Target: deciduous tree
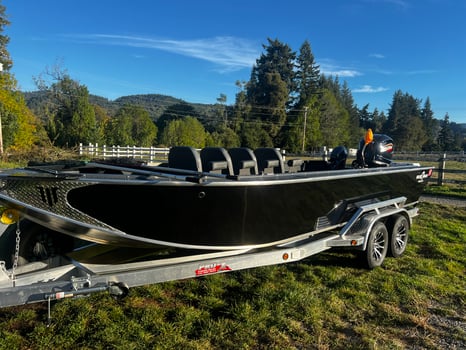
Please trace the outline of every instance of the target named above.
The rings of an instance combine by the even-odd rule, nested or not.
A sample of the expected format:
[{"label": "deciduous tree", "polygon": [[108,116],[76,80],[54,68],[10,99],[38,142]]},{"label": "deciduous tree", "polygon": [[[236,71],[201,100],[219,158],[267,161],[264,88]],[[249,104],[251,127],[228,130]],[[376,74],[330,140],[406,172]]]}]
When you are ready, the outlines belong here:
[{"label": "deciduous tree", "polygon": [[35,78],[35,82],[39,90],[45,92],[49,100],[49,106],[47,118],[46,129],[50,138],[55,145],[61,147],[72,147],[76,146],[80,143],[94,143],[98,138],[98,134],[95,115],[95,111],[89,100],[89,93],[86,86],[71,78],[65,70],[61,69],[60,65],[56,65],[50,70],[46,69],[45,75],[53,81],[50,83],[41,76]]},{"label": "deciduous tree", "polygon": [[10,24],[7,18],[5,6],[0,4],[0,152],[3,155],[4,150],[8,149],[22,152],[30,150],[33,145],[40,141],[45,141],[43,130],[37,118],[27,107],[22,94],[18,89],[16,80],[10,71],[13,64],[7,46],[10,40],[9,37],[3,34],[5,26]]},{"label": "deciduous tree", "polygon": [[197,148],[201,148],[205,147],[207,135],[203,126],[196,118],[188,116],[182,119],[176,119],[169,122],[164,129],[161,135],[161,143],[168,147],[177,146],[189,146]]}]

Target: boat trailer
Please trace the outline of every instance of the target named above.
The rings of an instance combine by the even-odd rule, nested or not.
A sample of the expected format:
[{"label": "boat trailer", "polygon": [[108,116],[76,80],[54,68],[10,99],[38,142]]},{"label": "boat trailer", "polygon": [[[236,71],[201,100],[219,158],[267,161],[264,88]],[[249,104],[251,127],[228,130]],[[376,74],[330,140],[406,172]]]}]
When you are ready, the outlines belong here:
[{"label": "boat trailer", "polygon": [[346,221],[337,225],[318,223],[317,229],[309,233],[307,238],[271,248],[198,253],[199,251],[186,255],[176,255],[144,261],[114,264],[83,263],[66,256],[53,256],[41,261],[31,262],[17,266],[19,233],[16,241],[15,264],[7,270],[5,261],[0,261],[0,308],[48,301],[50,310],[50,301],[76,297],[105,291],[114,296],[125,296],[130,288],[163,282],[197,277],[263,266],[295,262],[335,247],[344,247],[364,252],[367,268],[374,268],[381,265],[387,254],[396,257],[400,256],[406,248],[408,232],[412,222],[412,218],[418,215],[417,202],[405,206],[405,196],[381,201],[375,200],[358,203],[352,212],[352,216]]}]

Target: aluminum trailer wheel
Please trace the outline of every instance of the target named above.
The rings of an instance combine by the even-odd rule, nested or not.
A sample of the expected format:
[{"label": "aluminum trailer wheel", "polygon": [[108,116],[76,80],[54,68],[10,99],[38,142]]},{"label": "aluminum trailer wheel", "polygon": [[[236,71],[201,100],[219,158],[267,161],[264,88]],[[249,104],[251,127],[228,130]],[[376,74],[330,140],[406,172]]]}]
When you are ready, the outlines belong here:
[{"label": "aluminum trailer wheel", "polygon": [[365,256],[366,258],[367,267],[371,269],[381,266],[386,256],[388,250],[389,238],[388,230],[383,222],[377,221],[373,226],[368,236],[368,239]]},{"label": "aluminum trailer wheel", "polygon": [[394,215],[393,222],[391,226],[390,243],[389,252],[391,256],[396,258],[401,256],[405,252],[407,245],[408,241],[409,229],[409,223],[407,219],[404,215]]}]

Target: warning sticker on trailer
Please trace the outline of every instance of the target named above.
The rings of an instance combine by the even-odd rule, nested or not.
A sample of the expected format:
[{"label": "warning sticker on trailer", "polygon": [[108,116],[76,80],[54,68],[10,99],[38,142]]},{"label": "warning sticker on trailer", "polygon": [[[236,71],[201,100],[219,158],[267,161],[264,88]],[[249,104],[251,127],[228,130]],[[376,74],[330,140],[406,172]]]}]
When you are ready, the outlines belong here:
[{"label": "warning sticker on trailer", "polygon": [[216,273],[223,271],[229,271],[233,270],[225,263],[221,263],[223,264],[210,264],[201,266],[197,269],[195,271],[195,275],[198,276]]}]

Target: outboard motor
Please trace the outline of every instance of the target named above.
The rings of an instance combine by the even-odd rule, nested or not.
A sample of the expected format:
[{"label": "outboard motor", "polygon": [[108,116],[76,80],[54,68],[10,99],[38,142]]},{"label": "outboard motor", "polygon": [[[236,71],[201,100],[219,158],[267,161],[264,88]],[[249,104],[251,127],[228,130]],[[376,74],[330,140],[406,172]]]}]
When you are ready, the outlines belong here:
[{"label": "outboard motor", "polygon": [[393,139],[387,135],[381,134],[372,134],[372,130],[368,129],[365,139],[361,140],[359,146],[357,153],[357,159],[353,162],[353,166],[357,168],[370,167],[384,167],[389,166],[392,160],[393,148]]},{"label": "outboard motor", "polygon": [[344,169],[345,167],[348,154],[346,147],[342,146],[336,146],[332,151],[330,155],[329,163],[328,165],[331,170]]}]

